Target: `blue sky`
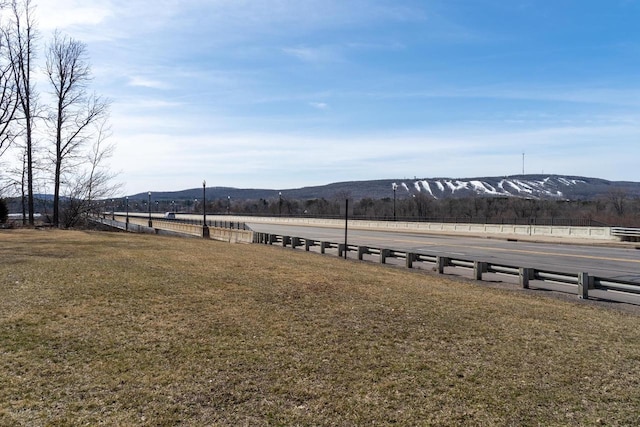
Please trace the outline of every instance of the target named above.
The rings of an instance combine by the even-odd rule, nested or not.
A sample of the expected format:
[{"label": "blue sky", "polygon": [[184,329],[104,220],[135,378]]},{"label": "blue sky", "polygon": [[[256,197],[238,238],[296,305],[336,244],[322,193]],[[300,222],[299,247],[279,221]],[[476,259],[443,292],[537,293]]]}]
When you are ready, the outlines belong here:
[{"label": "blue sky", "polygon": [[348,180],[496,176],[522,173],[522,152],[525,156],[525,172],[591,176],[614,180],[640,181],[640,0],[252,0],[39,0],[37,12],[43,42],[55,27],[87,44],[93,67],[95,90],[112,99],[112,140],[118,148],[111,162],[128,194],[150,190],[178,190],[200,186],[204,178],[210,186],[285,189]]}]

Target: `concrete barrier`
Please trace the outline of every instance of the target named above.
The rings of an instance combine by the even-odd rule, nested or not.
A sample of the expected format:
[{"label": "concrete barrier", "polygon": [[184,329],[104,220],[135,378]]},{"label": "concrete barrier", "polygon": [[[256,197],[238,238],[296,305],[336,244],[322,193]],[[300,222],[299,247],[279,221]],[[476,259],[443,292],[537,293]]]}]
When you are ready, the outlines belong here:
[{"label": "concrete barrier", "polygon": [[[177,221],[166,220],[156,217],[151,218],[152,227],[148,227],[149,222],[148,217],[136,216],[129,215],[128,220],[128,228],[133,232],[154,232],[157,234],[165,234],[169,233],[179,235],[184,235],[198,237],[203,237],[203,225],[184,223]],[[214,227],[209,227],[209,234],[208,238],[231,243],[253,243],[253,232],[248,230],[243,230]],[[114,215],[115,221],[121,224],[127,223],[127,217],[124,215]],[[124,225],[119,228],[127,229],[127,225]]]},{"label": "concrete barrier", "polygon": [[[570,238],[590,240],[613,241],[620,241],[620,238],[612,234],[610,227],[581,227],[534,225],[486,224],[438,223],[391,221],[349,220],[348,225],[349,229],[370,230],[399,230],[411,232],[483,235],[524,236],[564,238]],[[308,218],[258,217],[234,216],[221,216],[220,220],[237,221],[248,223],[264,223],[284,225],[308,226],[338,228],[344,228],[344,220],[336,219]]]},{"label": "concrete barrier", "polygon": [[203,233],[202,231],[203,227],[200,225],[190,224],[171,221],[166,221],[154,219],[152,223],[153,228],[175,232],[181,234],[183,234],[195,236],[202,237]]},{"label": "concrete barrier", "polygon": [[[473,235],[489,235],[509,237],[527,236],[545,238],[566,238],[605,241],[619,241],[624,240],[619,236],[613,235],[611,227],[582,227],[535,225],[489,224],[454,223],[411,222],[401,221],[380,221],[351,219],[348,223],[349,229],[366,230],[379,230],[383,231],[396,230],[421,233]],[[306,226],[336,228],[344,228],[344,219],[336,219],[297,217],[259,217],[235,215],[215,215],[215,220],[222,221],[248,223],[259,223],[283,225]],[[177,218],[197,220],[201,219],[201,215],[178,214]],[[146,223],[149,218],[141,216],[138,220],[142,219]],[[155,218],[152,213],[153,222],[160,218]]]}]

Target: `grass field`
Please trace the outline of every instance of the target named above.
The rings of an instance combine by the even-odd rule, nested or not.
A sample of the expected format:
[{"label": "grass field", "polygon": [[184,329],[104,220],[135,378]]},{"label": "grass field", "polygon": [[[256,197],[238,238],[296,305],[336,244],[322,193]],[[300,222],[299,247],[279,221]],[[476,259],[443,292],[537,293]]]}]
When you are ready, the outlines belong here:
[{"label": "grass field", "polygon": [[116,233],[65,231],[16,230],[0,232],[0,425],[231,425],[235,426],[288,425],[640,425],[640,315],[546,296],[519,289],[506,290],[422,273],[259,245],[232,245],[211,241]]}]

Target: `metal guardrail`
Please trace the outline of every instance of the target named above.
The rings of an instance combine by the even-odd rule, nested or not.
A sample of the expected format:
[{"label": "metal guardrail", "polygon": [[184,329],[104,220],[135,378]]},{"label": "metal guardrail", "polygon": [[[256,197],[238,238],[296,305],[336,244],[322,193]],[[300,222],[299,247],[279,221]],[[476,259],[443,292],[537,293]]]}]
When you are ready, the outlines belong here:
[{"label": "metal guardrail", "polygon": [[357,260],[364,260],[365,256],[378,257],[380,264],[386,264],[389,258],[404,260],[406,268],[414,268],[415,263],[425,263],[434,264],[434,270],[441,274],[445,274],[445,267],[471,269],[475,280],[482,280],[483,273],[492,273],[506,275],[518,278],[521,287],[528,288],[531,280],[576,286],[579,298],[589,299],[589,290],[596,289],[606,291],[615,291],[623,293],[640,294],[640,283],[595,276],[591,276],[587,272],[573,273],[544,270],[526,267],[451,257],[433,253],[411,252],[399,250],[358,245],[346,245],[342,243],[329,242],[260,232],[254,232],[254,243],[272,245],[276,244],[294,249],[303,247],[307,252],[313,247],[320,247],[320,253],[325,254],[329,250],[334,250],[338,257],[345,257],[350,252],[357,254]]},{"label": "metal guardrail", "polygon": [[611,227],[611,235],[619,237],[624,241],[640,241],[640,229],[638,228],[615,227]]}]

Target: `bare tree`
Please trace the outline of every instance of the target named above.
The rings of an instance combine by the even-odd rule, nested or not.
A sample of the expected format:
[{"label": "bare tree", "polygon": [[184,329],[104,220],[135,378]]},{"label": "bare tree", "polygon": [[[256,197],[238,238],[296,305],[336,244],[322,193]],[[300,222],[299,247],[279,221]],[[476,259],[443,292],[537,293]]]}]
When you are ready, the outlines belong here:
[{"label": "bare tree", "polygon": [[76,226],[88,213],[97,212],[96,200],[111,198],[119,191],[120,185],[114,182],[115,174],[111,172],[106,163],[113,154],[115,146],[106,141],[112,135],[108,123],[108,119],[105,114],[102,119],[93,123],[95,137],[90,150],[86,151],[83,163],[65,174],[67,183],[66,187],[67,191],[64,198],[60,203],[60,221],[65,228]]},{"label": "bare tree", "polygon": [[[0,40],[0,158],[8,148],[13,139],[13,132],[11,132],[11,126],[13,122],[18,104],[16,99],[15,80],[13,76],[13,69],[10,57],[6,38],[2,37]],[[8,1],[0,1],[0,10],[4,9],[8,5]]]},{"label": "bare tree", "polygon": [[622,217],[625,213],[628,196],[627,192],[621,188],[614,188],[608,192],[607,197],[614,211],[618,217]]},{"label": "bare tree", "polygon": [[16,134],[12,130],[12,125],[14,122],[15,114],[18,106],[16,89],[15,84],[15,80],[13,76],[13,68],[8,55],[5,40],[0,40],[0,158],[7,151]]},{"label": "bare tree", "polygon": [[92,124],[99,119],[107,114],[108,102],[98,96],[87,94],[87,86],[91,79],[90,65],[86,53],[86,44],[62,35],[57,31],[46,51],[46,72],[53,89],[56,104],[50,116],[50,120],[55,130],[55,149],[53,161],[55,165],[54,186],[53,225],[58,227],[59,223],[60,191],[61,179],[66,167],[73,168],[77,166],[82,154],[81,147],[94,136]]},{"label": "bare tree", "polygon": [[33,6],[31,0],[12,0],[10,5],[11,17],[8,27],[4,28],[2,32],[3,40],[5,44],[14,84],[18,106],[21,116],[19,121],[23,125],[26,150],[26,160],[28,220],[30,225],[34,225],[34,208],[33,179],[34,147],[33,140],[34,120],[36,116],[37,94],[34,87],[32,74],[34,65],[37,33],[33,16]]},{"label": "bare tree", "polygon": [[106,117],[95,124],[96,132],[96,139],[87,156],[89,167],[87,171],[86,189],[85,193],[89,211],[93,210],[95,200],[107,198],[113,196],[121,186],[113,182],[116,174],[110,171],[105,163],[113,154],[115,150],[115,146],[106,142],[112,133]]}]

